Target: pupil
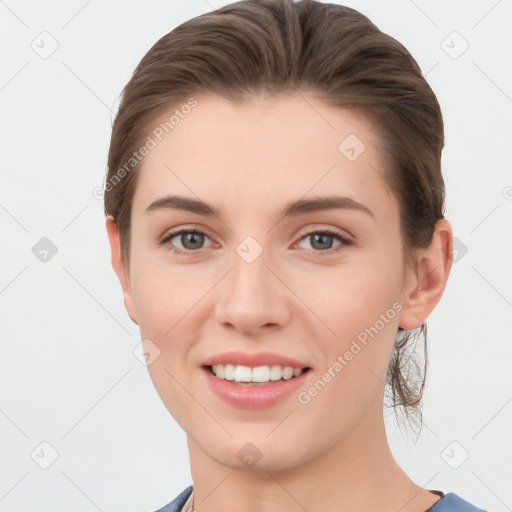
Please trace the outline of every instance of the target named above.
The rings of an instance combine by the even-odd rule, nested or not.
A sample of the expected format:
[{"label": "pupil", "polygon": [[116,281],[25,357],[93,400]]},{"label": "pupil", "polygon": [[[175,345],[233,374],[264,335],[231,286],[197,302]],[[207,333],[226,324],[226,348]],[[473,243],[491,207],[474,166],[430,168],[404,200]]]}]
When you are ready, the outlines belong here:
[{"label": "pupil", "polygon": [[[184,247],[188,249],[194,249],[200,247],[201,243],[201,239],[202,235],[198,233],[186,233],[181,236],[181,241]],[[199,244],[198,242],[199,239]],[[190,244],[191,241],[191,246]],[[188,247],[186,246],[189,245]]]},{"label": "pupil", "polygon": [[[332,236],[328,234],[314,234],[313,236],[312,234],[313,240],[312,246],[315,248],[324,249],[328,248],[332,245]],[[315,247],[315,245],[318,241],[323,242],[321,241],[325,242],[325,238],[330,239],[331,243],[331,244],[327,244],[328,246],[327,248],[325,244],[320,243],[319,247]]]}]

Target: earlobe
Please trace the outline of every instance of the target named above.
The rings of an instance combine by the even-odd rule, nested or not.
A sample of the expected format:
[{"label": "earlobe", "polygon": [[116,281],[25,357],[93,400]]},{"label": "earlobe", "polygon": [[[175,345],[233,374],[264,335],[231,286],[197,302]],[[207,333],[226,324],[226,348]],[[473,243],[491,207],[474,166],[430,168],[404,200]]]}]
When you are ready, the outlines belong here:
[{"label": "earlobe", "polygon": [[130,317],[134,323],[138,324],[135,312],[132,295],[130,281],[121,254],[121,243],[118,225],[110,214],[106,219],[106,227],[111,249],[111,264],[120,282],[122,288],[125,307]]},{"label": "earlobe", "polygon": [[453,259],[452,248],[452,242],[453,238],[451,226],[445,218],[437,221],[431,243],[429,247],[420,251],[418,255],[418,265],[414,274],[408,281],[408,288],[404,289],[403,307],[399,319],[399,326],[407,330],[415,329],[423,324],[438,303],[444,291],[451,268]]}]

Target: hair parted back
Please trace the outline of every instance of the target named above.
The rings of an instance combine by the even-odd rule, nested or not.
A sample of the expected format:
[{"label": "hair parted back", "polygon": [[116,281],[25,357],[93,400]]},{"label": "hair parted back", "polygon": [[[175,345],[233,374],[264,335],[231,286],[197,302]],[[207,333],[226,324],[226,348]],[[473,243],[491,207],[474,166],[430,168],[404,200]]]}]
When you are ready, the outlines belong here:
[{"label": "hair parted back", "polygon": [[[259,93],[274,95],[306,91],[314,94],[330,105],[353,109],[372,120],[381,145],[382,160],[385,164],[382,175],[399,203],[403,254],[407,265],[416,265],[414,249],[429,247],[437,220],[444,218],[444,183],[441,172],[441,155],[444,144],[444,125],[438,101],[415,60],[403,45],[377,28],[366,16],[349,7],[312,0],[243,0],[186,21],[161,38],[144,56],[125,87],[113,126],[108,159],[107,182],[104,198],[104,214],[112,215],[119,227],[123,260],[129,270],[131,208],[140,164],[116,180],[116,173],[142,144],[157,119],[174,107],[204,93],[213,93],[233,101],[244,101]],[[394,409],[402,408],[408,420],[421,425],[421,403],[427,367],[426,324],[410,331],[399,329],[387,376],[387,395]],[[412,352],[413,343],[420,335],[425,341],[420,365]]]}]

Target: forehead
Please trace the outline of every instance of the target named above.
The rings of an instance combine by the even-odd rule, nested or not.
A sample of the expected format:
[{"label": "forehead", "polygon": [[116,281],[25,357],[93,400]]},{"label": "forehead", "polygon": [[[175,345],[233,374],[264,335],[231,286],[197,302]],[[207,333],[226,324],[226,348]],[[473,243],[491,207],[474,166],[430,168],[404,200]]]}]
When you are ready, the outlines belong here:
[{"label": "forehead", "polygon": [[378,203],[383,206],[394,201],[383,178],[383,166],[376,133],[372,132],[373,122],[356,111],[330,106],[314,96],[305,94],[292,94],[273,97],[255,96],[247,101],[234,103],[215,94],[195,96],[195,107],[181,108],[177,105],[165,112],[148,130],[152,148],[139,164],[139,176],[134,198],[133,210],[142,210],[156,199],[166,194],[196,196],[218,206],[233,204],[258,207],[305,196],[339,193],[365,203]]}]

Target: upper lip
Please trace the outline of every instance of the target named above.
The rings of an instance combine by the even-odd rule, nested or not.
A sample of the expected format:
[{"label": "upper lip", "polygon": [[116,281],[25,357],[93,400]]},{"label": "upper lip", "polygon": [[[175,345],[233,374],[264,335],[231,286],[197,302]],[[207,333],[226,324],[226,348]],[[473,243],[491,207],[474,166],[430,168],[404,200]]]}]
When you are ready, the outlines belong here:
[{"label": "upper lip", "polygon": [[232,351],[213,355],[202,362],[202,366],[209,366],[217,364],[228,364],[248,366],[250,367],[279,365],[285,367],[304,368],[308,368],[308,365],[289,357],[275,353],[270,352],[246,353],[239,351]]}]

